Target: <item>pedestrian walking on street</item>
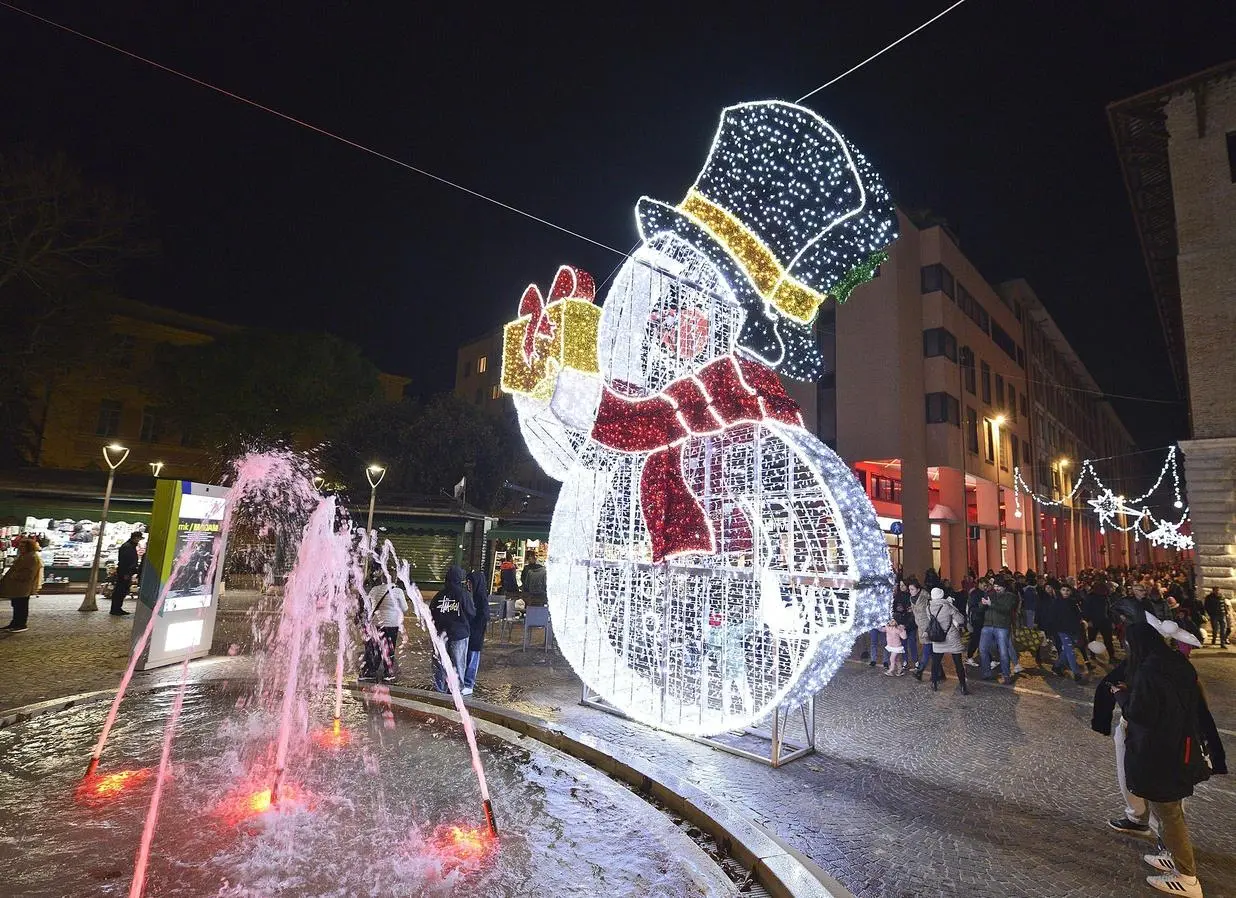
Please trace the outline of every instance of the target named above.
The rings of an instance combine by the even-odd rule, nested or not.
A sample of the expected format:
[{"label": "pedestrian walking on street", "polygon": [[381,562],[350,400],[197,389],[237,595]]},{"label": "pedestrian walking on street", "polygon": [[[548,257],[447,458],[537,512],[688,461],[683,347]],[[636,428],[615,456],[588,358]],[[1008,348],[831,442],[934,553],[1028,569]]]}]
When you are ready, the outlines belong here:
[{"label": "pedestrian walking on street", "polygon": [[370,606],[373,610],[370,620],[373,631],[381,637],[376,640],[377,656],[373,676],[387,682],[394,680],[397,676],[396,652],[399,635],[404,625],[404,618],[409,607],[407,595],[402,588],[382,578],[371,590],[368,597]]},{"label": "pedestrian walking on street", "polygon": [[1185,656],[1168,648],[1157,629],[1143,620],[1128,627],[1128,683],[1118,683],[1111,689],[1127,723],[1124,763],[1128,791],[1147,801],[1166,851],[1144,855],[1144,860],[1162,873],[1146,877],[1149,884],[1161,892],[1196,898],[1203,898],[1188,827],[1183,816],[1182,800],[1192,795],[1195,786],[1215,773],[1226,773],[1225,759],[1216,729],[1208,733],[1201,722],[1209,717],[1195,670]]},{"label": "pedestrian walking on street", "polygon": [[118,551],[118,562],[113,583],[110,614],[114,616],[123,616],[131,613],[123,609],[123,602],[127,596],[141,567],[141,561],[138,551],[138,547],[144,535],[141,531],[134,530],[127,541],[122,544]]},{"label": "pedestrian walking on street", "polygon": [[1059,587],[1059,593],[1052,605],[1051,614],[1051,621],[1056,631],[1060,654],[1052,670],[1058,675],[1063,675],[1063,668],[1067,665],[1075,680],[1080,682],[1083,676],[1074,651],[1074,646],[1081,637],[1082,627],[1081,611],[1070,586],[1065,583]]},{"label": "pedestrian walking on street", "polygon": [[463,694],[471,695],[475,687],[485,635],[490,614],[489,597],[485,576],[476,570],[468,574],[468,583],[471,589],[472,600],[476,610],[470,622],[470,633],[468,647],[468,658],[463,680]]},{"label": "pedestrian walking on street", "polygon": [[967,607],[969,623],[969,638],[965,649],[966,663],[972,666],[977,666],[978,662],[975,657],[980,648],[981,636],[985,623],[985,617],[987,605],[985,601],[991,584],[990,578],[984,577],[978,581],[977,585],[969,593],[967,597]]},{"label": "pedestrian walking on street", "polygon": [[1204,609],[1209,620],[1212,645],[1217,644],[1226,647],[1230,631],[1230,623],[1228,619],[1226,603],[1220,593],[1218,586],[1214,586],[1204,599]]},{"label": "pedestrian walking on street", "polygon": [[928,610],[927,632],[932,641],[932,689],[937,691],[939,680],[943,678],[943,657],[946,653],[952,656],[962,693],[968,695],[965,668],[962,658],[961,628],[965,620],[963,616],[946,597],[943,589],[937,587],[932,589]]},{"label": "pedestrian walking on street", "polygon": [[979,650],[981,679],[991,679],[991,652],[993,647],[998,648],[999,664],[1003,681],[1006,685],[1012,683],[1011,665],[1017,660],[1012,643],[1011,631],[1016,611],[1017,600],[1003,577],[998,577],[995,588],[990,595],[981,600],[986,608]]},{"label": "pedestrian walking on street", "polygon": [[916,637],[919,641],[921,646],[921,654],[914,673],[915,678],[921,681],[923,673],[931,662],[932,652],[932,644],[928,637],[927,632],[929,621],[929,607],[931,599],[929,593],[920,589],[913,595],[912,607],[916,628]]},{"label": "pedestrian walking on street", "polygon": [[20,544],[18,557],[0,580],[0,597],[9,599],[12,606],[12,620],[4,629],[12,633],[28,631],[28,615],[30,599],[35,594],[39,592],[43,584],[43,566],[37,541],[31,538],[25,538]]},{"label": "pedestrian walking on street", "polygon": [[890,666],[885,673],[886,676],[903,676],[907,668],[904,657],[906,650],[904,643],[907,637],[907,632],[905,627],[894,619],[890,619],[884,629]]},{"label": "pedestrian walking on street", "polygon": [[[471,620],[475,613],[472,597],[465,585],[465,573],[462,567],[451,565],[447,570],[444,588],[434,596],[430,608],[435,628],[445,643],[448,655],[461,684],[466,671],[469,644],[471,633]],[[433,679],[435,691],[449,692],[447,672],[440,662],[435,651],[433,655]]]}]

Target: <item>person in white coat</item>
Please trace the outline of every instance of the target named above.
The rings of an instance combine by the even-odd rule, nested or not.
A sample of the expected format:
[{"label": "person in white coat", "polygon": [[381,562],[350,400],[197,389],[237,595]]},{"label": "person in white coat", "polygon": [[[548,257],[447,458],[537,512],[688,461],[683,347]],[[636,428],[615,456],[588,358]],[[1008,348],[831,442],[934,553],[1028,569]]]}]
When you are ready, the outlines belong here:
[{"label": "person in white coat", "polygon": [[946,596],[942,588],[932,588],[928,611],[927,632],[932,642],[932,673],[931,684],[933,690],[937,690],[939,680],[943,678],[943,655],[951,654],[962,694],[968,695],[965,668],[962,658],[963,646],[961,636],[961,628],[965,621],[965,617]]},{"label": "person in white coat", "polygon": [[407,595],[401,587],[382,578],[368,593],[368,604],[371,609],[369,624],[370,631],[379,638],[377,646],[379,652],[376,667],[372,672],[373,678],[391,682],[397,675],[397,666],[395,661],[397,641],[404,624],[404,618],[409,606]]}]

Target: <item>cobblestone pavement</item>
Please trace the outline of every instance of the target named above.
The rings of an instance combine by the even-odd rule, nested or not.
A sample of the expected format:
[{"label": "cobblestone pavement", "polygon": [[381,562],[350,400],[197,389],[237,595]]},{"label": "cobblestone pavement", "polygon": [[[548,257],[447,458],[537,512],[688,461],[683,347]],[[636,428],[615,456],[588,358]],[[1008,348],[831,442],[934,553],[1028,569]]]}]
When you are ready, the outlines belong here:
[{"label": "cobblestone pavement", "polygon": [[[847,664],[816,702],[819,753],[776,770],[579,705],[580,684],[559,655],[536,648],[524,653],[494,633],[486,649],[476,698],[585,730],[640,755],[727,802],[740,806],[832,874],[859,898],[962,896],[966,898],[1111,898],[1155,894],[1142,882],[1149,869],[1139,859],[1150,843],[1113,833],[1103,822],[1120,811],[1111,740],[1089,731],[1091,687],[1032,671],[1011,688],[980,682],[963,698],[950,678],[936,694],[911,678],[889,679],[862,663]],[[34,600],[29,633],[0,636],[0,709],[116,684],[124,666],[130,621],[77,612],[78,597],[48,597]],[[1185,804],[1207,897],[1236,898],[1236,778],[1215,777]],[[1236,652],[1205,649],[1193,654],[1230,752],[1236,754]],[[194,676],[243,675],[249,625],[242,613],[221,614],[216,641],[217,651],[240,650],[241,656],[195,663]],[[423,688],[427,683],[427,658],[418,638],[400,647],[404,683]],[[175,680],[177,668],[138,675],[139,686]]]}]

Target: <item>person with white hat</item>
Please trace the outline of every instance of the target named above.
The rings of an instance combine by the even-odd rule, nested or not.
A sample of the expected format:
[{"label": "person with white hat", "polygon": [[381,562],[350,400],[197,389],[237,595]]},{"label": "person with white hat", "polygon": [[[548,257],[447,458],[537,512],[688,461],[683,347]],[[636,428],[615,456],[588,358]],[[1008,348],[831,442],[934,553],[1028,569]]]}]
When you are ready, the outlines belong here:
[{"label": "person with white hat", "polygon": [[933,690],[937,690],[939,680],[943,678],[943,654],[951,654],[959,681],[961,693],[968,695],[965,668],[962,658],[961,628],[966,618],[946,597],[943,589],[936,587],[931,590],[928,612],[927,634],[932,643],[932,675],[931,684]]}]

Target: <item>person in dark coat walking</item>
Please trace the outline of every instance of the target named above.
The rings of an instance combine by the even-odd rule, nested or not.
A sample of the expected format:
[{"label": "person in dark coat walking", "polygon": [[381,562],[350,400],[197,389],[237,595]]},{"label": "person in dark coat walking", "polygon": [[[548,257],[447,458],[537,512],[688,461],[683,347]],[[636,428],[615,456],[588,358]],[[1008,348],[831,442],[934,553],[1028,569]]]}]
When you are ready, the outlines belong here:
[{"label": "person in dark coat walking", "polygon": [[[430,608],[435,628],[444,641],[454,669],[461,682],[467,667],[468,651],[471,634],[471,620],[475,613],[472,597],[464,584],[465,574],[463,568],[452,564],[447,570],[444,588],[434,596]],[[433,658],[434,689],[439,692],[449,692],[446,671],[440,662],[435,651]]]},{"label": "person in dark coat walking", "polygon": [[123,609],[123,602],[130,590],[141,565],[138,552],[138,546],[144,535],[141,531],[134,530],[127,541],[118,548],[118,562],[113,583],[113,590],[110,598],[111,602],[110,614],[117,616],[127,615],[131,613]]},{"label": "person in dark coat walking", "polygon": [[481,658],[485,634],[490,615],[489,600],[486,577],[478,571],[471,571],[467,577],[475,610],[470,622],[467,665],[463,677],[463,694],[467,695],[473,692]]},{"label": "person in dark coat walking", "polygon": [[1120,683],[1111,689],[1128,725],[1125,749],[1125,773],[1129,791],[1147,801],[1167,851],[1144,855],[1144,860],[1163,873],[1147,877],[1148,884],[1165,893],[1201,898],[1202,892],[1188,829],[1183,815],[1182,800],[1192,795],[1196,785],[1208,779],[1213,772],[1226,772],[1225,760],[1217,732],[1206,734],[1201,724],[1204,701],[1195,670],[1183,654],[1170,649],[1153,626],[1140,620],[1128,628],[1128,684]]},{"label": "person in dark coat walking", "polygon": [[1204,598],[1203,605],[1210,624],[1211,638],[1212,645],[1217,643],[1226,648],[1231,622],[1227,621],[1226,604],[1216,585]]},{"label": "person in dark coat walking", "polygon": [[1050,614],[1050,620],[1055,630],[1060,654],[1052,669],[1058,675],[1063,675],[1063,669],[1067,665],[1075,680],[1080,682],[1083,676],[1073,648],[1080,642],[1082,631],[1082,623],[1080,603],[1069,585],[1061,583],[1058,596],[1053,603]]}]

